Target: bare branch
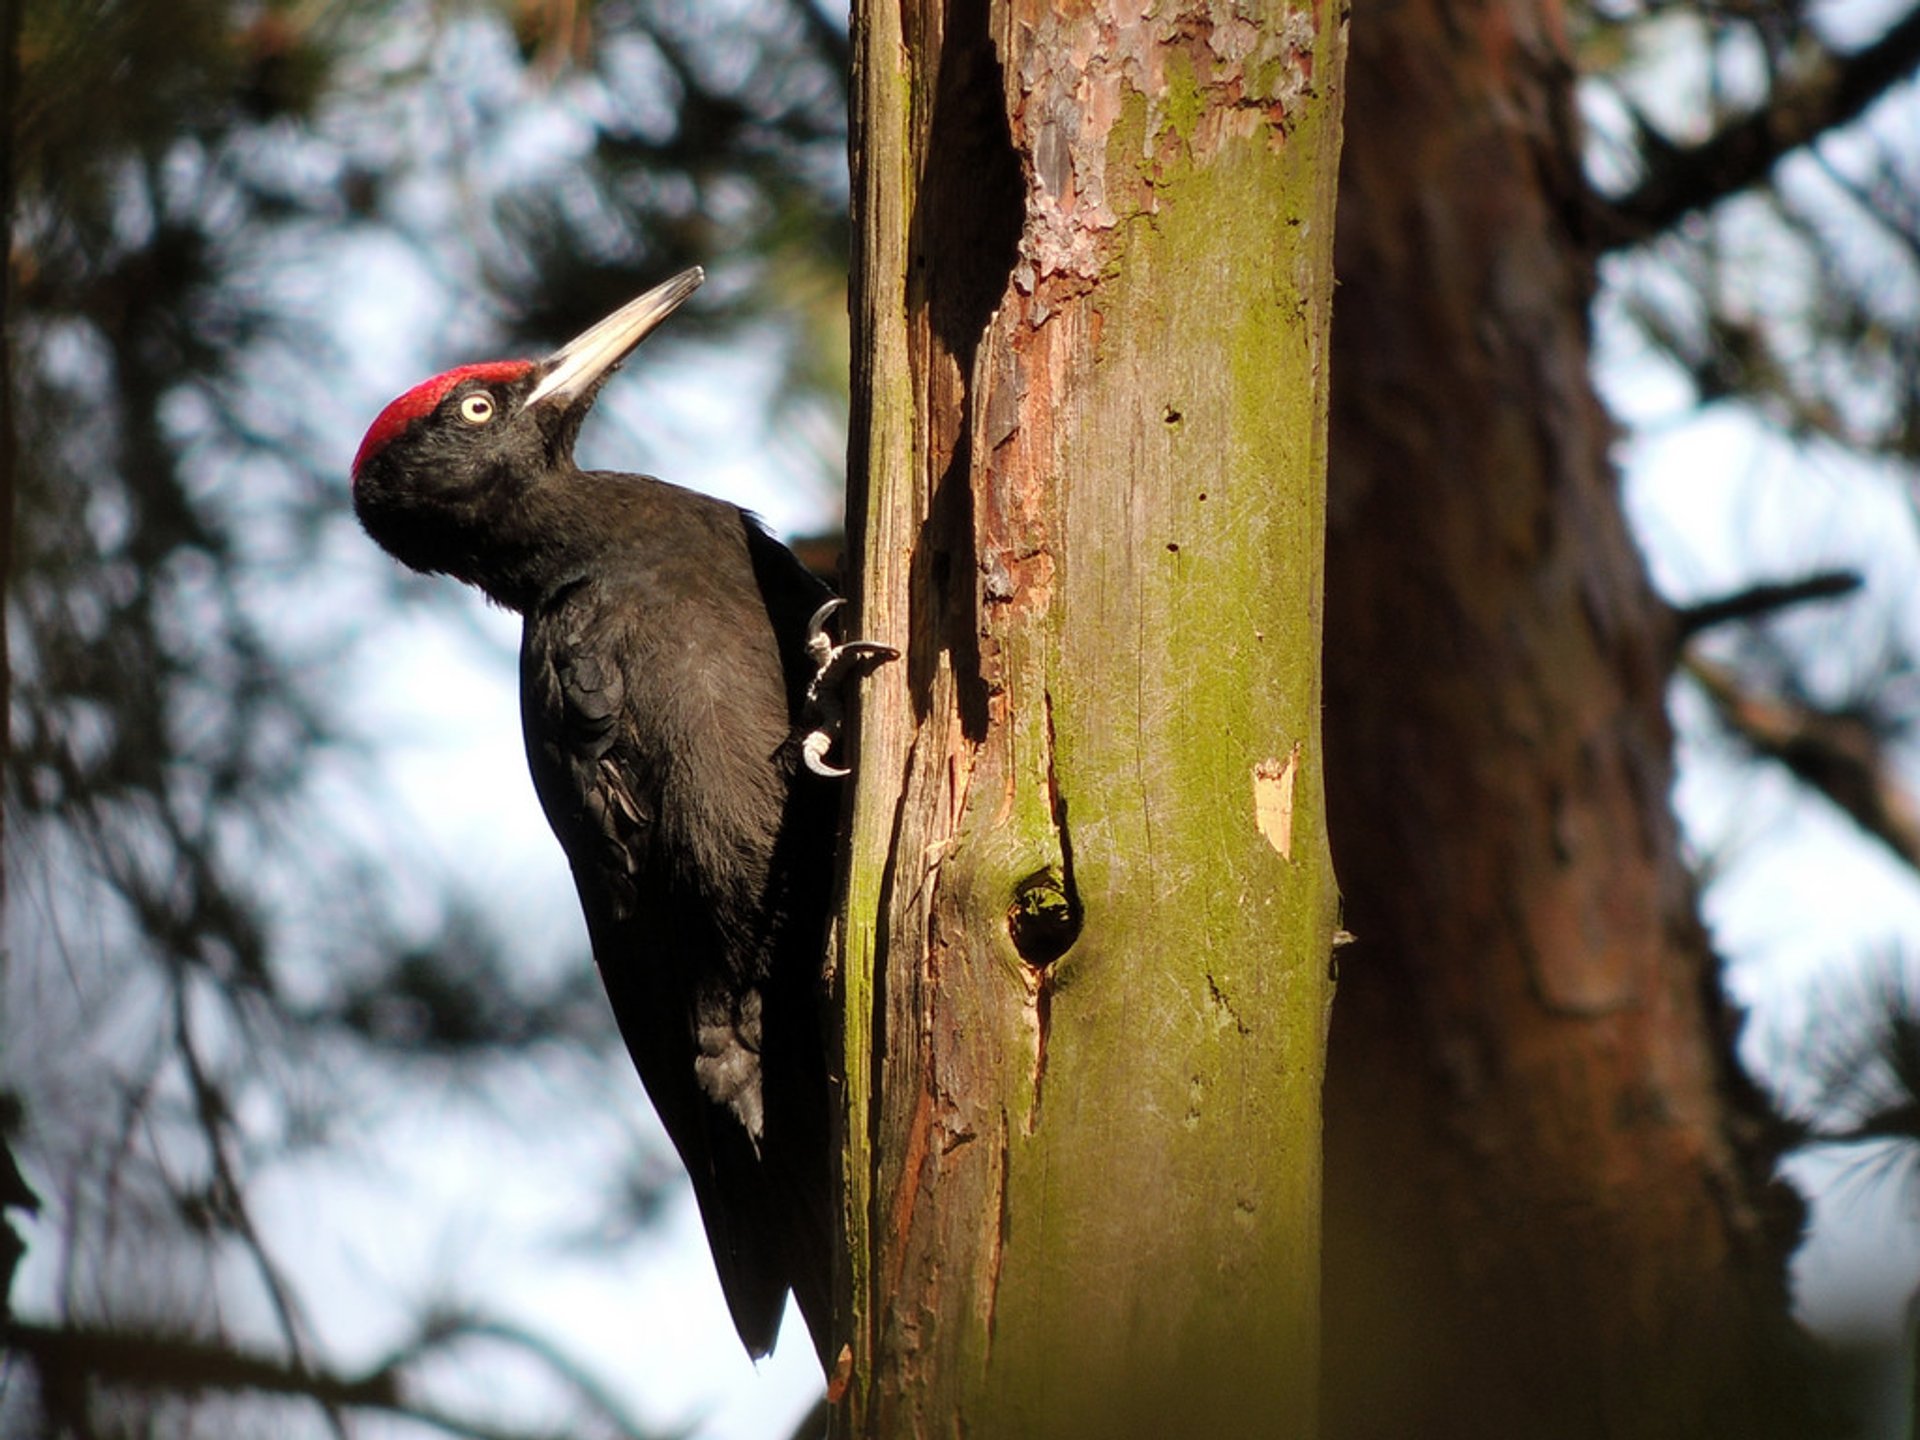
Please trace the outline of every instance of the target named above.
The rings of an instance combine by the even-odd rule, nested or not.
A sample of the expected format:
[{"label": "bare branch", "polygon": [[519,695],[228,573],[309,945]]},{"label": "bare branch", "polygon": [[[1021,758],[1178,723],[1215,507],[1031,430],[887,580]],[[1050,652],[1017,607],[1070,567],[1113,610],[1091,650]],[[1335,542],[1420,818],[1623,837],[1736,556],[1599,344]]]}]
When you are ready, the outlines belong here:
[{"label": "bare branch", "polygon": [[[1891,239],[1908,253],[1915,263],[1920,264],[1920,210],[1907,187],[1892,183],[1877,187],[1864,183],[1843,171],[1827,157],[1816,154],[1815,160],[1828,180],[1845,194]],[[1891,199],[1896,193],[1902,202],[1897,208]],[[1880,161],[1884,171],[1886,161]]]},{"label": "bare branch", "polygon": [[1864,582],[1858,572],[1840,570],[1821,572],[1793,581],[1756,584],[1729,595],[1676,608],[1674,613],[1678,639],[1683,642],[1707,629],[1731,622],[1756,620],[1807,602],[1845,597],[1858,591]]},{"label": "bare branch", "polygon": [[1748,689],[1730,668],[1690,652],[1682,664],[1713,705],[1720,719],[1756,753],[1779,763],[1834,804],[1908,865],[1920,870],[1920,800],[1899,776],[1888,745],[1867,716],[1849,711],[1827,710],[1799,700],[1760,694]]},{"label": "bare branch", "polygon": [[[32,1362],[44,1393],[77,1394],[84,1386],[105,1385],[154,1392],[193,1395],[212,1393],[282,1397],[317,1404],[331,1417],[349,1411],[376,1411],[405,1418],[467,1440],[537,1440],[554,1432],[517,1430],[468,1419],[408,1398],[401,1358],[391,1356],[363,1374],[347,1375],[308,1365],[297,1365],[228,1343],[185,1336],[121,1331],[98,1325],[0,1322],[0,1351],[20,1355]],[[609,1403],[596,1407],[614,1433],[631,1440],[644,1440],[646,1433]],[[415,1358],[437,1348],[435,1336],[404,1353]]]},{"label": "bare branch", "polygon": [[309,1399],[329,1409],[370,1408],[393,1410],[403,1409],[397,1375],[387,1366],[361,1376],[342,1376],[220,1343],[180,1336],[130,1332],[89,1325],[48,1325],[10,1319],[0,1330],[0,1347],[30,1357],[46,1385],[54,1377],[185,1393],[208,1391],[249,1392]]},{"label": "bare branch", "polygon": [[1798,74],[1780,79],[1764,106],[1727,123],[1717,133],[1696,144],[1677,148],[1653,144],[1647,154],[1649,172],[1632,192],[1599,208],[1598,222],[1603,248],[1614,249],[1641,242],[1665,231],[1687,214],[1706,208],[1765,179],[1780,159],[1852,119],[1920,67],[1920,4],[1870,46],[1845,55],[1826,54]]},{"label": "bare branch", "polygon": [[[288,1368],[297,1375],[310,1370],[304,1336],[306,1329],[294,1298],[253,1222],[240,1176],[228,1149],[228,1121],[231,1111],[225,1095],[207,1072],[196,1045],[189,1017],[188,972],[176,965],[172,976],[175,1041],[193,1094],[195,1115],[202,1129],[216,1183],[214,1217],[240,1236],[266,1291],[291,1358]],[[331,1429],[340,1440],[346,1440],[346,1425],[336,1405],[315,1395],[325,1411]]]},{"label": "bare branch", "polygon": [[617,1398],[574,1357],[550,1341],[518,1325],[473,1313],[447,1313],[430,1320],[415,1345],[388,1359],[387,1369],[465,1339],[489,1340],[529,1355],[572,1391],[576,1399],[596,1412],[615,1432],[623,1436],[640,1434],[640,1429]]}]

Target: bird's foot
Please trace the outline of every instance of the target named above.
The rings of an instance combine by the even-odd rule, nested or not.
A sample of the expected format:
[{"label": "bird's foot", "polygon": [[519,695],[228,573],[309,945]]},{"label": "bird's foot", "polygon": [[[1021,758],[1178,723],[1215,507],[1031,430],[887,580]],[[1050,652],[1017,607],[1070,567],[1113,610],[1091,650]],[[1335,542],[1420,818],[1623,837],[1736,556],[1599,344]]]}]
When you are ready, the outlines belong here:
[{"label": "bird's foot", "polygon": [[821,605],[809,621],[806,649],[818,669],[809,684],[804,704],[801,754],[806,767],[814,773],[831,779],[847,775],[849,770],[833,765],[826,759],[839,735],[844,716],[841,688],[848,678],[899,656],[894,646],[860,639],[836,644],[826,632],[825,621],[846,602],[836,597]]}]

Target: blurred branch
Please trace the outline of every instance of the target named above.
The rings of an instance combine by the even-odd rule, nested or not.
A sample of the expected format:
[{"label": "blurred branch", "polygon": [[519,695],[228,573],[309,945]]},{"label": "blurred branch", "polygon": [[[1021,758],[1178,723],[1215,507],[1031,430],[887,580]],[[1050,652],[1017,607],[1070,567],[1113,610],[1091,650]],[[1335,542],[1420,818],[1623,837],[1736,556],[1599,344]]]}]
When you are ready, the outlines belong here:
[{"label": "blurred branch", "polygon": [[1793,581],[1757,584],[1719,598],[1677,607],[1674,612],[1678,640],[1684,642],[1710,628],[1731,622],[1755,620],[1804,603],[1839,598],[1855,593],[1863,586],[1862,576],[1852,571],[1824,571]]},{"label": "blurred branch", "polygon": [[576,1431],[524,1431],[467,1419],[407,1397],[404,1366],[440,1347],[457,1334],[483,1333],[518,1344],[556,1367],[561,1378],[587,1401],[620,1440],[647,1440],[648,1433],[628,1419],[606,1395],[553,1350],[512,1331],[462,1327],[457,1331],[434,1332],[361,1374],[346,1374],[294,1364],[219,1340],[126,1331],[85,1324],[52,1325],[10,1320],[0,1324],[0,1351],[23,1355],[34,1366],[43,1400],[54,1417],[76,1417],[89,1387],[104,1386],[188,1395],[216,1392],[282,1397],[314,1402],[333,1416],[347,1411],[374,1411],[400,1417],[470,1440],[534,1440]]},{"label": "blurred branch", "polygon": [[360,1376],[343,1376],[244,1350],[228,1342],[155,1334],[142,1334],[83,1324],[49,1325],[11,1319],[0,1327],[0,1348],[27,1356],[35,1366],[43,1393],[77,1400],[85,1385],[101,1383],[186,1393],[208,1391],[247,1392],[305,1398],[331,1408],[368,1408],[411,1413],[401,1400],[399,1377],[389,1365]]},{"label": "blurred branch", "polygon": [[1757,754],[1777,762],[1829,800],[1908,865],[1920,871],[1920,802],[1899,775],[1887,741],[1867,715],[1855,710],[1828,710],[1800,700],[1760,694],[1748,688],[1732,669],[1690,651],[1681,664],[1711,702],[1720,719]]},{"label": "blurred branch", "polygon": [[[251,1259],[267,1293],[290,1358],[287,1367],[298,1375],[311,1373],[301,1320],[296,1302],[260,1236],[245,1197],[243,1184],[228,1148],[230,1106],[223,1089],[209,1075],[196,1044],[189,1017],[188,975],[177,966],[172,977],[174,1038],[192,1091],[194,1113],[200,1126],[214,1175],[207,1220],[237,1233]],[[345,1422],[336,1404],[316,1396],[326,1413],[330,1428],[340,1440],[348,1440]]]},{"label": "blurred branch", "polygon": [[413,1350],[389,1359],[388,1368],[462,1339],[489,1340],[524,1353],[539,1362],[612,1428],[612,1432],[623,1437],[639,1437],[645,1433],[627,1413],[617,1398],[571,1356],[550,1341],[512,1323],[469,1313],[457,1313],[430,1320]]},{"label": "blurred branch", "polygon": [[1839,189],[1890,238],[1916,262],[1920,262],[1920,197],[1915,196],[1908,185],[1890,183],[1876,188],[1862,183],[1833,163],[1828,156],[1816,154],[1813,158],[1829,182]]},{"label": "blurred branch", "polygon": [[1916,6],[1874,43],[1850,54],[1823,53],[1794,76],[1781,78],[1763,106],[1728,122],[1706,139],[1688,146],[1673,146],[1642,125],[1642,144],[1647,173],[1633,191],[1598,208],[1603,249],[1615,249],[1641,242],[1667,230],[1685,215],[1706,208],[1763,180],[1780,159],[1855,117],[1920,66],[1920,5]]}]

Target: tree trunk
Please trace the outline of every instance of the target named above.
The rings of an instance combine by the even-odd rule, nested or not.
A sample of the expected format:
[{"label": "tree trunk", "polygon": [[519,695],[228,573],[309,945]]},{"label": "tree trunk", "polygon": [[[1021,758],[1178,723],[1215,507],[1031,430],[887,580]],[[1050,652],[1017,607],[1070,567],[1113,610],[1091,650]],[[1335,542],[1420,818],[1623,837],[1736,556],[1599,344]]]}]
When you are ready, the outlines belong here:
[{"label": "tree trunk", "polygon": [[843,980],[847,1018],[844,1189],[850,1252],[837,1430],[841,1436],[1311,1434],[1316,1383],[1320,1088],[1335,900],[1323,829],[1318,667],[1328,265],[1343,33],[1341,11],[1193,0],[1058,7],[1032,0],[876,0],[855,8],[856,403],[851,534],[865,567],[862,633],[903,644],[907,659],[879,674],[865,705]]},{"label": "tree trunk", "polygon": [[1670,811],[1669,626],[1627,533],[1607,452],[1611,430],[1590,386],[1588,308],[1593,287],[1566,42],[1553,0],[1364,0],[1354,19],[1352,120],[1341,192],[1328,571],[1329,807],[1354,946],[1344,954],[1328,1096],[1327,1430],[1343,1440],[1808,1433],[1802,1409],[1783,1403],[1784,1259],[1797,1232],[1798,1202],[1771,1181],[1763,1107],[1734,1062],[1732,1018],[1700,926]]}]

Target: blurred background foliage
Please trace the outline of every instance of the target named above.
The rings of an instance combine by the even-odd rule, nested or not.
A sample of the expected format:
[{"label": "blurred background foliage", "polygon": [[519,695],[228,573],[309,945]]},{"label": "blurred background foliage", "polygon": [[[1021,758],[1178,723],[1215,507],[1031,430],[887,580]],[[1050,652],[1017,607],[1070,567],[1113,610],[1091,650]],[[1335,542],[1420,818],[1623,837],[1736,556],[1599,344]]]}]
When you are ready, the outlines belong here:
[{"label": "blurred background foliage", "polygon": [[[359,1162],[392,1094],[522,1092],[537,1069],[554,1121],[517,1109],[498,1124],[550,1129],[627,1079],[581,939],[568,938],[555,964],[531,967],[460,873],[422,868],[381,812],[378,729],[347,695],[357,646],[397,602],[462,603],[365,558],[346,502],[345,461],[366,419],[388,394],[456,352],[536,352],[678,267],[704,260],[715,280],[665,348],[706,340],[752,346],[776,381],[768,392],[794,480],[819,487],[845,421],[844,23],[805,5],[268,3],[35,0],[19,17],[10,314],[19,452],[9,633],[13,647],[4,1116],[39,1201],[35,1285],[0,1398],[7,1433],[140,1434],[204,1409],[289,1434],[260,1407],[296,1394],[308,1416],[358,1407],[436,1414],[414,1382],[438,1356],[485,1346],[537,1361],[572,1433],[637,1433],[642,1427],[563,1353],[480,1308],[421,1314],[415,1334],[345,1377],[286,1261],[298,1238],[265,1233],[253,1197],[277,1173]],[[630,1105],[604,1177],[582,1180],[580,1231],[615,1244],[650,1219],[673,1172]],[[382,379],[340,322],[357,305],[413,341]],[[453,1409],[452,1428],[515,1434],[498,1416]]]},{"label": "blurred background foliage", "polygon": [[[401,577],[359,539],[347,507],[345,463],[365,421],[392,392],[448,362],[545,348],[684,264],[709,266],[710,286],[649,352],[650,367],[748,366],[765,464],[831,530],[846,412],[846,16],[826,0],[27,0],[18,8],[8,315],[18,451],[9,617],[12,743],[5,772],[9,890],[0,1123],[38,1206],[0,1384],[0,1434],[336,1433],[360,1413],[471,1435],[648,1433],[632,1396],[486,1286],[482,1260],[371,1343],[294,1261],[309,1238],[262,1221],[261,1200],[383,1164],[375,1142],[403,1111],[571,1143],[569,1243],[612,1255],[647,1233],[678,1183],[625,1074],[564,894],[521,931],[459,866],[423,860],[384,796],[382,709],[359,689],[369,639],[421,604],[468,625],[466,597]],[[1920,149],[1912,89],[1873,109],[1896,79],[1848,79],[1847,58],[1916,23],[1883,7],[1599,0],[1575,7],[1596,214],[1613,227],[1599,330],[1616,355],[1654,374],[1671,414],[1723,405],[1803,453],[1881,467],[1910,502],[1920,439]],[[1681,723],[1737,775],[1784,768],[1910,865],[1920,862],[1912,773],[1912,615],[1846,571],[1827,577],[1823,608],[1737,591],[1694,619]],[[1818,1048],[1776,1066],[1789,1116],[1810,1145],[1920,1144],[1912,970],[1898,946],[1867,959],[1876,980],[1823,1010]],[[1722,192],[1676,185],[1672,156],[1744,115],[1778,112],[1852,82],[1861,103],[1823,109],[1817,140]],[[431,1198],[383,1191],[414,1234],[432,1230]],[[471,1383],[475,1365],[521,1378],[501,1391]],[[0,1167],[0,1199],[28,1196]],[[1702,864],[1729,861],[1708,834]]]}]

